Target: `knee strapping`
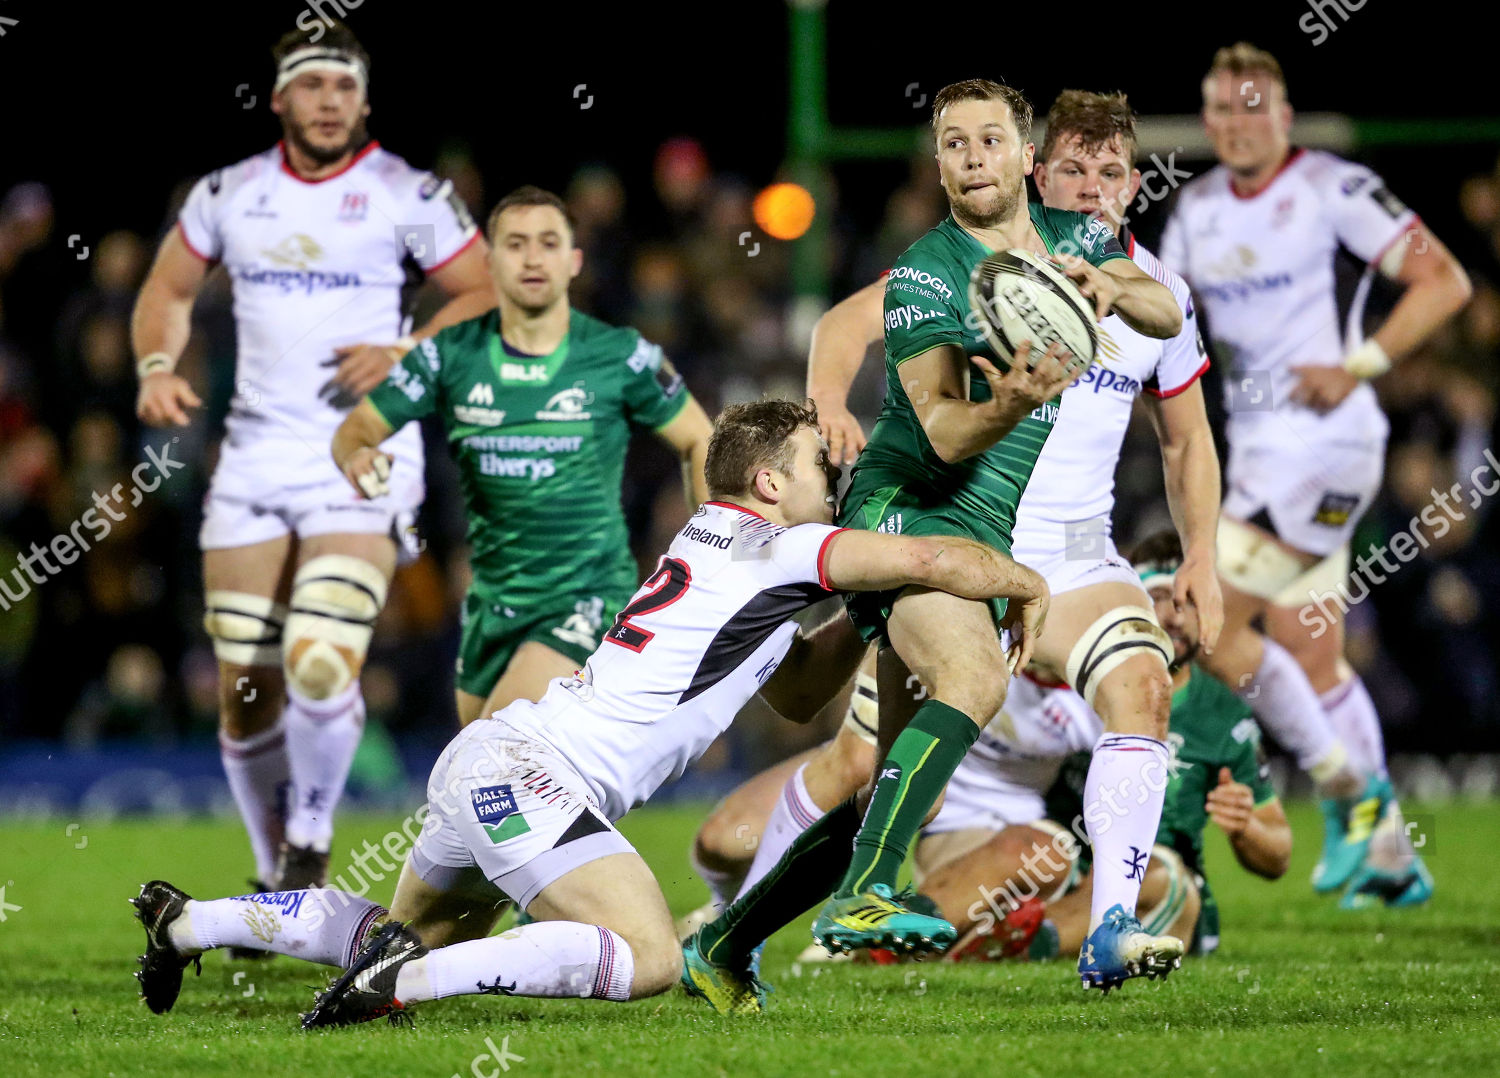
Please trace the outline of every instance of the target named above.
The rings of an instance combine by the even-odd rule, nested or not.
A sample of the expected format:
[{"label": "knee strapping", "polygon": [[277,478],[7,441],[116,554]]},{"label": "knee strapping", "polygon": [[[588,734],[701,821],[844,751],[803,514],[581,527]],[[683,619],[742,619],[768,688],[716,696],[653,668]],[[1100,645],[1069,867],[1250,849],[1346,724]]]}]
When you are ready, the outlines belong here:
[{"label": "knee strapping", "polygon": [[1223,578],[1239,590],[1262,599],[1271,600],[1294,583],[1303,572],[1301,561],[1276,540],[1245,524],[1228,517],[1221,517],[1217,531],[1216,546],[1218,569]]},{"label": "knee strapping", "polygon": [[242,666],[280,666],[283,633],[288,614],[288,608],[270,598],[242,592],[213,589],[205,594],[204,628],[212,640],[216,657],[222,661]]},{"label": "knee strapping", "polygon": [[308,560],[296,573],[285,629],[285,674],[288,687],[311,699],[322,700],[338,694],[355,681],[367,652],[374,624],[386,598],[387,584],[384,573],[364,559],[332,553]]},{"label": "knee strapping", "polygon": [[878,696],[876,679],[860,672],[856,677],[855,689],[843,722],[844,727],[867,744],[873,746],[877,745],[878,725]]},{"label": "knee strapping", "polygon": [[1145,607],[1120,606],[1102,615],[1083,632],[1068,656],[1065,668],[1066,681],[1093,707],[1097,689],[1107,675],[1122,663],[1140,654],[1154,654],[1160,658],[1164,669],[1170,667],[1174,653],[1172,642],[1156,621],[1154,613]]}]

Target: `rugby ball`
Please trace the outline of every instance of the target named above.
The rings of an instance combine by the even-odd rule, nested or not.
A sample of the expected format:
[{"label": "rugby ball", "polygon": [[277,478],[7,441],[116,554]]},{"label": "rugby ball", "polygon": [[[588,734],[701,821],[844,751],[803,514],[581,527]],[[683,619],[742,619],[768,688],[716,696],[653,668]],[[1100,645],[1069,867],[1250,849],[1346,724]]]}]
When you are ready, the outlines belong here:
[{"label": "rugby ball", "polygon": [[1085,298],[1071,280],[1047,259],[1028,251],[1013,249],[990,255],[975,267],[969,281],[969,300],[979,328],[1000,359],[999,369],[1008,369],[1017,346],[1024,340],[1031,341],[1029,367],[1037,364],[1053,341],[1059,341],[1073,356],[1077,370],[1084,371],[1094,362],[1099,337],[1092,303]]}]

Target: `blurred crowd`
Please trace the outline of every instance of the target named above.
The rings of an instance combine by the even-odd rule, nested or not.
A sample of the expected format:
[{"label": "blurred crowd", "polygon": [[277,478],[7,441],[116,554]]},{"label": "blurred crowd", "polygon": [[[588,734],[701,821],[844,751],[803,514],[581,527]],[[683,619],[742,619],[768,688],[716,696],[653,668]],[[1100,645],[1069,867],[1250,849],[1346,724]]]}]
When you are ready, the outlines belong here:
[{"label": "blurred crowd", "polygon": [[[195,311],[192,338],[178,368],[205,397],[205,412],[171,449],[190,466],[128,508],[90,551],[22,595],[12,570],[29,550],[67,532],[116,483],[131,491],[131,468],[174,434],[143,429],[134,416],[135,380],[128,330],[131,308],[159,237],[117,230],[89,249],[57,232],[50,192],[35,183],[0,193],[0,584],[0,725],[0,743],[28,737],[57,738],[82,747],[125,736],[163,746],[211,738],[216,724],[216,667],[201,620],[198,515],[233,383],[234,330],[226,275],[213,272]],[[577,219],[585,267],[572,292],[575,307],[636,328],[664,347],[710,414],[730,401],[803,392],[808,321],[790,291],[788,247],[763,241],[754,257],[738,241],[751,222],[752,185],[717,171],[697,141],[676,138],[659,147],[649,187],[629,188],[605,165],[581,168],[564,193]],[[1500,546],[1491,498],[1459,521],[1350,614],[1351,655],[1380,703],[1393,750],[1456,752],[1500,749],[1500,697],[1494,641],[1500,637]],[[1500,171],[1465,183],[1459,199],[1481,257],[1466,259],[1477,290],[1461,317],[1378,386],[1393,423],[1385,491],[1361,528],[1359,544],[1372,543],[1409,526],[1438,491],[1465,480],[1496,443],[1495,381],[1500,335]],[[451,679],[459,599],[467,582],[457,477],[440,442],[429,440],[429,498],[420,521],[426,549],[398,574],[363,681],[373,728],[439,743],[453,730]],[[924,160],[887,200],[879,226],[859,230],[830,207],[836,234],[829,270],[836,298],[870,280],[946,211]],[[664,547],[688,511],[664,448],[637,438],[626,473],[625,505],[637,554],[647,558]],[[1167,522],[1155,436],[1142,416],[1131,432],[1119,476],[1115,534],[1121,545]],[[720,749],[709,766],[753,766],[799,746],[784,726],[762,718]],[[457,148],[435,163],[479,218],[504,192],[489,189],[468,154]],[[879,409],[884,378],[871,361],[856,385],[850,405],[869,427]],[[171,226],[185,182],[166,209],[161,229]]]}]

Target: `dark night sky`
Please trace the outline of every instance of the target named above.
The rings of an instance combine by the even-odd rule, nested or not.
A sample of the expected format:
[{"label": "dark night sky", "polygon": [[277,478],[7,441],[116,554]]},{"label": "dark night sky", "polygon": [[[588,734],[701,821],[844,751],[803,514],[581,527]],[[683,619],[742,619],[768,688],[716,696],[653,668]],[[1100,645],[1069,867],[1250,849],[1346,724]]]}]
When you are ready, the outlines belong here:
[{"label": "dark night sky", "polygon": [[[609,161],[637,192],[648,180],[651,151],[666,136],[688,132],[703,140],[714,164],[758,184],[772,177],[784,154],[787,93],[787,13],[778,2],[683,5],[473,4],[364,0],[347,18],[373,55],[371,131],[389,148],[423,166],[452,138],[468,141],[488,179],[491,199],[521,181],[561,187],[579,162]],[[1041,108],[1063,86],[1128,90],[1139,113],[1190,112],[1197,107],[1197,83],[1216,46],[1244,36],[1281,55],[1298,106],[1368,117],[1494,116],[1491,96],[1461,92],[1465,73],[1491,69],[1488,36],[1450,20],[1412,20],[1412,4],[1367,0],[1342,23],[1332,6],[1350,0],[1320,0],[1340,28],[1318,47],[1298,25],[1310,0],[1268,4],[882,5],[835,0],[828,15],[830,112],[839,124],[898,125],[924,119],[903,92],[914,81],[929,93],[948,80],[982,73],[1018,84]],[[123,225],[153,231],[173,183],[257,152],[280,133],[266,105],[271,76],[268,45],[306,10],[305,4],[111,3],[82,7],[48,0],[0,0],[0,15],[18,20],[0,40],[0,100],[5,103],[0,189],[19,179],[42,179],[57,195],[59,230],[92,234]],[[1392,184],[1429,216],[1451,214],[1457,183],[1495,150],[1473,146],[1458,151],[1410,151],[1400,170],[1425,179]],[[845,203],[860,217],[860,192],[844,170]],[[886,170],[870,172],[877,208],[889,189]],[[583,82],[596,101],[581,111],[571,90]],[[247,82],[259,101],[247,112],[235,88]],[[953,11],[950,26],[923,13]],[[1068,26],[1040,14],[1066,12]]]}]

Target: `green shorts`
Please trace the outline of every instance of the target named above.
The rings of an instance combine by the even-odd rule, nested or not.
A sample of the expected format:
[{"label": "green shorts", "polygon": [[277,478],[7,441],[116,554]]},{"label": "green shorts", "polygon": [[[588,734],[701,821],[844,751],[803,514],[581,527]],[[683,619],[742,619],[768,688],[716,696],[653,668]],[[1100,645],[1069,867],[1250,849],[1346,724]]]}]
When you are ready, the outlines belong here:
[{"label": "green shorts", "polygon": [[[992,523],[900,483],[891,483],[889,477],[867,471],[856,474],[841,509],[839,524],[844,527],[894,534],[926,536],[951,535],[973,539],[1009,555],[1010,538]],[[854,592],[846,595],[845,602],[851,620],[865,641],[883,646],[886,641],[886,624],[899,589],[885,592]],[[988,600],[997,633],[1007,607],[1005,599]]]},{"label": "green shorts", "polygon": [[629,598],[629,594],[605,596],[573,593],[545,605],[507,606],[478,595],[471,589],[465,597],[461,618],[461,638],[456,667],[456,688],[466,693],[486,699],[522,644],[531,640],[542,644],[582,666],[601,642],[603,631]]}]

